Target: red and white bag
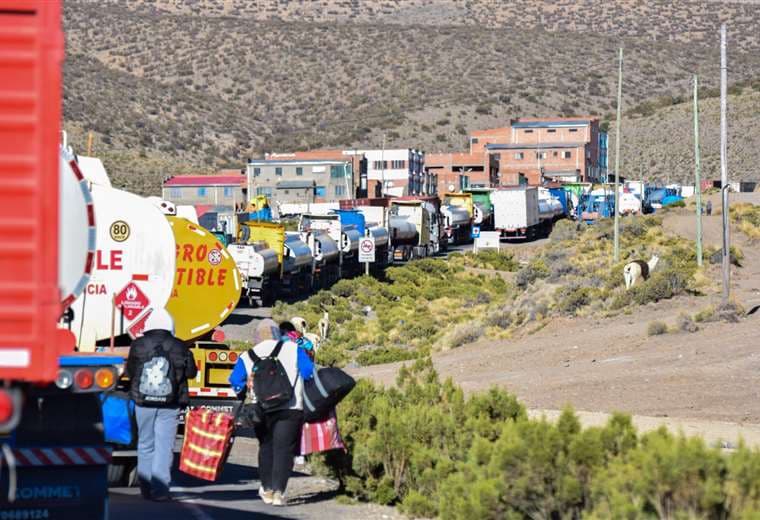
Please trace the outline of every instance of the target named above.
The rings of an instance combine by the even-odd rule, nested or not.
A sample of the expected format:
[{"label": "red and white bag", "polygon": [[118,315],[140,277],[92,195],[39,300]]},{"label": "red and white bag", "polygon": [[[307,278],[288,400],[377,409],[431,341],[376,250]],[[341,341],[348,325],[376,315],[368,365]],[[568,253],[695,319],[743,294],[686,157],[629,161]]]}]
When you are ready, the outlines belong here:
[{"label": "red and white bag", "polygon": [[320,422],[312,423],[304,423],[302,430],[300,454],[304,455],[338,449],[345,450],[345,445],[341,437],[338,426],[335,410],[332,410],[326,419]]},{"label": "red and white bag", "polygon": [[230,414],[201,409],[192,409],[187,412],[185,423],[185,434],[180,459],[179,469],[183,472],[204,480],[215,481],[221,472],[230,450],[234,431],[234,417]]}]

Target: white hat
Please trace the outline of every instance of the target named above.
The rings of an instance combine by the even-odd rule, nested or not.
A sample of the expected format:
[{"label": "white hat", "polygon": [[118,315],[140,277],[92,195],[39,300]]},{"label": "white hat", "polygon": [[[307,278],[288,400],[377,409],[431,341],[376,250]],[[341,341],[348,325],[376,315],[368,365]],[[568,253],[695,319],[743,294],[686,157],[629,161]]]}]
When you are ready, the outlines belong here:
[{"label": "white hat", "polygon": [[168,311],[163,308],[153,309],[152,311],[146,320],[144,331],[146,332],[152,330],[166,330],[173,334],[174,334],[174,320]]}]

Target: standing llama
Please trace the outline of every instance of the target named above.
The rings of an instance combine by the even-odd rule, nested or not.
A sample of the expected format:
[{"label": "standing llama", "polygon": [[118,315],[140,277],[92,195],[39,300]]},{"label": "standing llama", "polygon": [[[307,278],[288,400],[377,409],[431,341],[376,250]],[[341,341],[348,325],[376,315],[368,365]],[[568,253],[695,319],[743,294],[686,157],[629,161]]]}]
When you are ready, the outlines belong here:
[{"label": "standing llama", "polygon": [[659,260],[658,255],[653,255],[649,262],[646,262],[642,260],[635,260],[625,265],[623,272],[626,286],[626,290],[630,289],[638,280],[647,280],[651,272],[656,266]]}]

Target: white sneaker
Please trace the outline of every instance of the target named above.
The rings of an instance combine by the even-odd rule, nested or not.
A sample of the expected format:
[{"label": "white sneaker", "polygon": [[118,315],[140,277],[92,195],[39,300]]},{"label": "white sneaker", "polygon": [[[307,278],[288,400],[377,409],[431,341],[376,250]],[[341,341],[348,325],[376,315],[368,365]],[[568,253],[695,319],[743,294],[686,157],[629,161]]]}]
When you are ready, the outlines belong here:
[{"label": "white sneaker", "polygon": [[278,507],[288,506],[287,505],[287,500],[285,496],[280,492],[276,490],[273,494],[272,505]]},{"label": "white sneaker", "polygon": [[274,491],[266,490],[262,487],[259,487],[259,488],[258,492],[261,499],[264,504],[271,505],[273,502]]}]

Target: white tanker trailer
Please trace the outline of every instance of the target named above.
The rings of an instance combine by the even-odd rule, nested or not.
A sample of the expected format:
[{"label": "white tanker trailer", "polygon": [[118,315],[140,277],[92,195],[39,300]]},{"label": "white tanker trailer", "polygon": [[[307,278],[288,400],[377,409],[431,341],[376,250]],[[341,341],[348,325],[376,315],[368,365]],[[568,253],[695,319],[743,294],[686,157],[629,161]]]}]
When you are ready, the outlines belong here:
[{"label": "white tanker trailer", "polygon": [[441,208],[441,214],[443,215],[445,232],[450,244],[458,244],[468,241],[470,236],[472,223],[470,215],[468,211],[465,207],[452,205],[443,205]]}]

